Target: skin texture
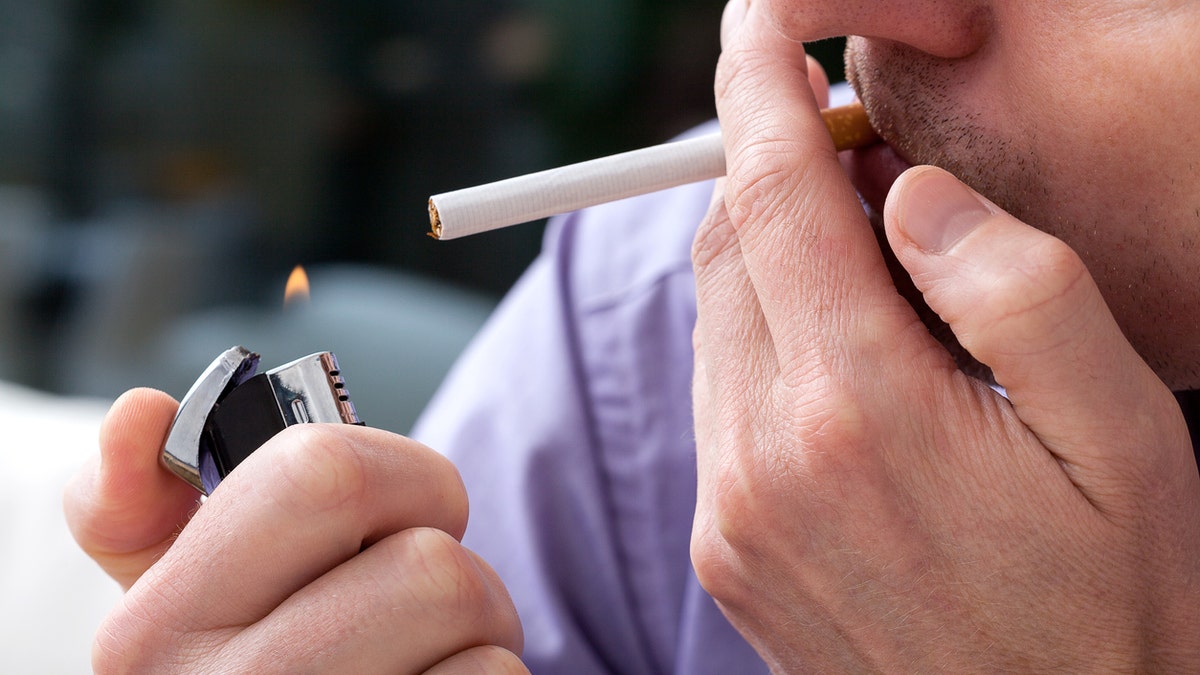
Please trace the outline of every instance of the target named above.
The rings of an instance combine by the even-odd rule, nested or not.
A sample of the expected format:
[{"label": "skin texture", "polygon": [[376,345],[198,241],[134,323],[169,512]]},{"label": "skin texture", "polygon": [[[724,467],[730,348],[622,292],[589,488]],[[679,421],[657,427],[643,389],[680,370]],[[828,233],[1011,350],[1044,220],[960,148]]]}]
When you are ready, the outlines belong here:
[{"label": "skin texture", "polygon": [[92,658],[97,672],[320,672],[524,672],[518,657],[523,639],[515,608],[499,579],[485,562],[458,543],[467,521],[467,501],[460,478],[447,460],[414,442],[383,431],[346,425],[303,425],[286,429],[250,457],[200,506],[195,491],[159,467],[158,453],[177,404],[162,392],[135,389],[117,401],[103,423],[100,460],[84,468],[65,492],[65,513],[75,538],[128,592],[97,632]]},{"label": "skin texture", "polygon": [[[1200,481],[1185,424],[1168,386],[1196,386],[1196,284],[1196,175],[1197,119],[1181,104],[1150,115],[1144,103],[1166,85],[1198,101],[1193,39],[1200,7],[1188,3],[980,2],[905,1],[825,3],[790,0],[733,1],[727,9],[716,92],[730,170],[694,243],[699,308],[694,392],[700,488],[691,554],[699,578],[732,621],[776,671],[974,672],[979,670],[1191,672],[1200,665]],[[898,288],[852,186],[820,128],[801,40],[855,33],[846,62],[878,129],[907,160],[941,163],[987,195],[987,200],[942,169],[922,165],[904,172],[881,204],[887,246],[916,292],[1007,391],[1007,399],[963,372]],[[1136,84],[1134,48],[1148,48],[1151,82]],[[1163,118],[1183,125],[1162,141]],[[870,168],[857,165],[856,179],[871,179]]]},{"label": "skin texture", "polygon": [[[1200,230],[1200,163],[1195,160],[1200,134],[1194,102],[1200,100],[1200,80],[1193,65],[1199,58],[1200,8],[1189,2],[967,2],[936,10],[945,24],[912,32],[909,44],[883,39],[853,38],[847,53],[848,70],[874,120],[898,151],[912,162],[942,166],[1024,222],[1062,239],[1083,258],[1127,337],[1166,383],[1174,389],[1200,388],[1200,291],[1194,281]],[[781,30],[800,38],[803,17],[788,16],[785,2],[763,0],[766,6],[779,8]]]},{"label": "skin texture", "polygon": [[[716,94],[730,168],[693,248],[699,312],[694,390],[699,488],[692,552],[697,577],[764,659],[778,672],[1200,671],[1200,481],[1185,425],[1169,389],[1200,386],[1200,285],[1194,284],[1200,221],[1200,125],[1190,107],[1200,98],[1200,5],[1188,1],[980,0],[733,0],[727,9]],[[351,427],[292,428],[261,448],[199,508],[191,491],[158,468],[157,454],[175,402],[142,389],[118,401],[104,426],[101,461],[85,468],[66,494],[66,515],[79,541],[129,592],[96,636],[97,670],[520,672],[521,629],[503,587],[485,563],[457,543],[466,521],[466,499],[453,468],[426,448],[387,433]],[[817,113],[829,85],[804,57],[802,41],[850,33],[848,72],[891,150],[837,158]],[[959,344],[1007,390],[1007,399],[961,369],[945,343]],[[889,152],[928,166],[889,172],[879,158]],[[923,304],[946,324],[945,340],[931,336]],[[856,185],[881,217],[874,230],[855,193]]]}]

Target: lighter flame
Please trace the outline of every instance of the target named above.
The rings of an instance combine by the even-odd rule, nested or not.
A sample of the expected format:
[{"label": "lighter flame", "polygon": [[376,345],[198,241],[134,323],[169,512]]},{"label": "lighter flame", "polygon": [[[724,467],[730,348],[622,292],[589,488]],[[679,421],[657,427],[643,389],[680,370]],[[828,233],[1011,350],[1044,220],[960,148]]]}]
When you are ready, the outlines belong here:
[{"label": "lighter flame", "polygon": [[310,297],[310,290],[308,277],[303,267],[298,264],[290,274],[286,284],[284,296],[284,303],[285,307],[297,302],[307,302]]}]

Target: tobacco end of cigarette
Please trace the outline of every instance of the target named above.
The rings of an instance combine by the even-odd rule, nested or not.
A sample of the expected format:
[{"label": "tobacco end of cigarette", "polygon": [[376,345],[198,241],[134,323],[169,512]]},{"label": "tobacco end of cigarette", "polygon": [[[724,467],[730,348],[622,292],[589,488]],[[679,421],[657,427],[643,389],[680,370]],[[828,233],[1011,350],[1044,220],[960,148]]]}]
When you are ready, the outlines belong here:
[{"label": "tobacco end of cigarette", "polygon": [[428,207],[431,229],[429,236],[435,239],[440,239],[442,235],[442,222],[437,208],[432,198],[428,199]]},{"label": "tobacco end of cigarette", "polygon": [[880,140],[878,135],[871,126],[865,110],[861,102],[855,102],[848,105],[821,110],[822,117],[838,151],[860,148],[876,143]]}]

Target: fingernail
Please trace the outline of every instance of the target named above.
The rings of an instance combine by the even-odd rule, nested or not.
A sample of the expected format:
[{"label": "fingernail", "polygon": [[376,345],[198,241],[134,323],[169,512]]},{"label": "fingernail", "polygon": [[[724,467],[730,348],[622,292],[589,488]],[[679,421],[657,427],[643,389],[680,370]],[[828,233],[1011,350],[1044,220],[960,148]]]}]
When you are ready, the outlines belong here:
[{"label": "fingernail", "polygon": [[950,174],[935,168],[921,168],[918,174],[911,176],[900,195],[900,229],[918,246],[927,252],[941,253],[950,249],[965,235],[993,214],[986,202],[972,190]]}]

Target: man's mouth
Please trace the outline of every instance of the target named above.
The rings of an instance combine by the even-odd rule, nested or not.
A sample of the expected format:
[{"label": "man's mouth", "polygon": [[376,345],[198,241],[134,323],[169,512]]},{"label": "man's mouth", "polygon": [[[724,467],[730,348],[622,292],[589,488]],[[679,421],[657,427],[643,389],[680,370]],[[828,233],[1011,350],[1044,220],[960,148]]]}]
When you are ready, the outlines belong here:
[{"label": "man's mouth", "polygon": [[872,126],[882,139],[879,143],[862,148],[840,153],[841,163],[864,203],[876,215],[882,215],[887,195],[894,183],[905,170],[912,167],[913,163],[902,156],[888,139],[895,136],[896,129],[894,121],[889,118],[886,112],[881,113],[879,105],[870,105],[872,99],[863,92],[861,78],[857,77],[859,62],[852,49],[848,48],[845,55],[847,78],[856,98],[864,103]]},{"label": "man's mouth", "polygon": [[870,146],[842,153],[840,159],[851,181],[866,204],[877,213],[882,213],[888,192],[897,178],[912,165],[895,151],[892,146],[884,141]]},{"label": "man's mouth", "polygon": [[927,305],[908,274],[898,261],[888,245],[883,229],[883,211],[888,192],[901,174],[913,165],[885,141],[867,147],[844,152],[839,157],[867,210],[867,214],[879,241],[880,249],[898,292],[906,299],[934,337],[942,343],[964,371],[980,379],[991,381],[990,371],[972,358],[968,352],[960,346],[952,331]]}]

